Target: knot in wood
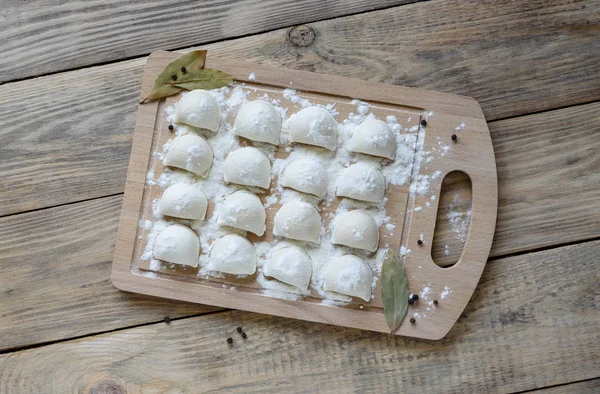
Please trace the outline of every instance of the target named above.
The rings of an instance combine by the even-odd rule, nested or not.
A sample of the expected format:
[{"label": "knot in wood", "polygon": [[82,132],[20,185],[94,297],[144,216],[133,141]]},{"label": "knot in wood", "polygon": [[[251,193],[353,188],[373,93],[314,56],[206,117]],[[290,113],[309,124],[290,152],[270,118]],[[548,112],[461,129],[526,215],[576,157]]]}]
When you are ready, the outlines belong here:
[{"label": "knot in wood", "polygon": [[311,45],[314,41],[316,36],[315,31],[311,27],[304,25],[300,25],[291,28],[288,33],[289,39],[292,45],[299,47],[307,47]]},{"label": "knot in wood", "polygon": [[126,389],[117,381],[108,379],[106,380],[102,380],[96,384],[91,387],[89,391],[90,394],[126,394]]}]

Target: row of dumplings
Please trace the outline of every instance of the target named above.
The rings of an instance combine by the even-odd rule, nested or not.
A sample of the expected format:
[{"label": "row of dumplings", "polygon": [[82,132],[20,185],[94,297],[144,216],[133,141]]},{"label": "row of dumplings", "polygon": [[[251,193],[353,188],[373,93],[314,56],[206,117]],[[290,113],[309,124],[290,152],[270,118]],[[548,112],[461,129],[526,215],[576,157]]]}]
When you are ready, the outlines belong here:
[{"label": "row of dumplings", "polygon": [[[310,106],[299,111],[290,118],[289,129],[289,141],[326,148],[335,152],[337,145],[338,124],[334,117],[326,110],[317,106]],[[234,134],[254,141],[269,143],[275,145],[279,144],[282,125],[281,115],[274,106],[263,100],[245,102],[240,108],[235,119],[233,130]],[[211,93],[203,90],[194,90],[183,96],[176,106],[175,115],[175,122],[215,131],[219,129],[221,118],[221,109],[219,103]],[[361,153],[394,160],[397,146],[394,133],[385,122],[374,119],[368,119],[356,128],[349,142],[349,151]]]},{"label": "row of dumplings", "polygon": [[[257,148],[251,147],[243,147],[235,150],[228,155],[225,161],[224,182],[269,189],[271,176],[271,165],[267,156]],[[383,200],[385,192],[385,180],[380,170],[371,164],[359,162],[344,169],[340,174],[336,192],[337,196],[347,197],[366,202],[379,203]],[[164,166],[179,168],[192,172],[197,175],[206,176],[212,166],[213,154],[211,148],[204,138],[194,134],[188,134],[176,138],[171,143],[163,161]],[[322,198],[326,195],[329,181],[326,169],[316,160],[311,158],[299,158],[286,165],[281,182],[282,186]]]},{"label": "row of dumplings", "polygon": [[[320,243],[321,223],[321,217],[315,206],[310,203],[302,201],[290,201],[283,204],[274,217],[273,235],[295,240],[316,243]],[[264,234],[266,226],[266,211],[260,199],[253,193],[243,190],[238,190],[228,196],[221,205],[217,220],[218,225],[244,230],[260,236]],[[340,214],[335,217],[331,243],[373,252],[377,250],[379,239],[378,227],[374,219],[368,214],[361,210],[352,210]],[[203,220],[207,209],[207,199],[197,186],[183,183],[177,183],[166,189],[158,204],[158,211],[161,215],[184,219]],[[171,262],[192,265],[182,262],[166,260]]]},{"label": "row of dumplings", "polygon": [[[363,299],[368,302],[371,296],[372,276],[371,270],[363,260],[353,255],[345,255],[334,259],[325,266],[323,273],[323,290]],[[256,253],[254,245],[244,237],[236,234],[228,234],[215,241],[212,246],[207,269],[224,273],[242,275],[250,275],[255,273],[257,265]],[[274,279],[303,290],[307,290],[312,276],[312,263],[310,258],[301,248],[294,246],[286,246],[273,251],[263,267],[263,274]],[[187,227],[179,224],[172,224],[158,234],[154,247],[154,257],[161,260],[178,264],[197,266],[199,250],[199,240],[193,231]]]}]

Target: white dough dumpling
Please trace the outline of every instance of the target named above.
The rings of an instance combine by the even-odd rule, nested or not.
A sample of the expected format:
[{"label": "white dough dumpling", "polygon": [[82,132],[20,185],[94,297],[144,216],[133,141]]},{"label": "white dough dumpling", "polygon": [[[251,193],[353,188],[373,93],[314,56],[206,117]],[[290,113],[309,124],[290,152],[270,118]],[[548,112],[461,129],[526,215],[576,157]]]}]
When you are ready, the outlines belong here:
[{"label": "white dough dumpling", "polygon": [[251,232],[259,236],[263,235],[265,231],[266,214],[264,206],[257,196],[247,191],[236,191],[227,197],[220,208],[218,220],[218,224],[240,229]]},{"label": "white dough dumpling", "polygon": [[198,266],[199,250],[199,239],[192,230],[185,226],[177,224],[173,224],[168,226],[159,233],[155,240],[153,248],[153,254],[154,258],[171,263],[190,266],[194,267]]},{"label": "white dough dumpling", "polygon": [[182,183],[177,183],[165,189],[158,205],[158,212],[162,215],[185,219],[200,220],[204,220],[207,208],[207,200],[205,196],[198,187],[190,184]]},{"label": "white dough dumpling", "polygon": [[222,237],[213,243],[209,258],[209,262],[207,268],[212,271],[216,271],[230,274],[243,275],[248,275],[253,274],[256,270],[256,254],[254,245],[244,237],[234,234],[229,234]]},{"label": "white dough dumpling", "polygon": [[234,122],[233,130],[234,134],[254,141],[270,143],[276,145],[279,143],[279,138],[282,125],[281,116],[271,104],[265,101],[259,100],[244,103],[239,110]]},{"label": "white dough dumpling", "polygon": [[228,155],[225,161],[225,169],[224,178],[225,182],[238,184],[248,186],[256,186],[264,189],[268,189],[270,184],[270,178],[271,168],[269,159],[263,152],[253,147],[243,147],[235,150]]},{"label": "white dough dumpling", "polygon": [[176,138],[171,143],[163,162],[165,166],[180,168],[191,172],[197,175],[205,177],[212,167],[213,157],[213,150],[205,139],[195,134],[187,134]]},{"label": "white dough dumpling", "polygon": [[270,259],[266,262],[263,268],[263,272],[265,276],[274,278],[282,282],[296,287],[302,290],[307,290],[312,273],[312,265],[310,257],[300,248],[293,246],[289,246],[274,250],[271,254]]},{"label": "white dough dumpling", "polygon": [[348,149],[353,152],[363,153],[375,156],[387,158],[392,160],[395,158],[397,145],[394,133],[386,123],[382,121],[374,119],[368,119],[358,126],[350,138]]},{"label": "white dough dumpling", "polygon": [[379,203],[383,201],[385,192],[385,179],[379,169],[367,163],[359,162],[343,170],[340,175],[336,192],[337,196],[346,197],[368,202]]},{"label": "white dough dumpling", "polygon": [[324,281],[323,288],[326,291],[330,291],[349,296],[360,298],[368,302],[371,298],[372,286],[372,274],[371,270],[363,260],[353,255],[345,255],[335,259],[325,266],[323,274]]},{"label": "white dough dumpling", "polygon": [[366,250],[372,252],[377,251],[379,240],[379,234],[377,225],[372,217],[363,211],[357,210],[353,210],[337,215],[335,219],[333,232],[331,240],[331,243]]},{"label": "white dough dumpling", "polygon": [[327,190],[328,182],[328,178],[326,170],[317,160],[309,158],[303,158],[292,161],[285,169],[282,179],[282,186],[297,190],[298,191],[314,195],[321,198],[325,197]]},{"label": "white dough dumpling", "polygon": [[318,211],[312,204],[301,201],[292,201],[284,203],[274,217],[274,224],[273,233],[274,235],[296,240],[318,243],[320,239],[321,223],[321,218]]},{"label": "white dough dumpling", "polygon": [[207,129],[213,131],[218,131],[221,118],[221,110],[220,105],[216,98],[209,92],[205,90],[193,90],[183,96],[179,101],[176,106],[174,119],[176,123],[183,123],[194,127]]},{"label": "white dough dumpling", "polygon": [[323,147],[332,151],[336,151],[337,141],[337,134],[338,124],[332,115],[326,110],[320,107],[312,106],[303,109],[290,118],[290,128],[289,141],[294,142]]}]

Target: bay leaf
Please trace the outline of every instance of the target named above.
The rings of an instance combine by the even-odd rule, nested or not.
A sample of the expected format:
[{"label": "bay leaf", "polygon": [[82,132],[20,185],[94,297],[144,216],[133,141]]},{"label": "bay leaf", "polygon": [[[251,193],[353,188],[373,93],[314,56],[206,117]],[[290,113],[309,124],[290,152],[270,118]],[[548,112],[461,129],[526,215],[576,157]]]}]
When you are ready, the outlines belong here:
[{"label": "bay leaf", "polygon": [[382,290],[382,295],[384,314],[390,330],[390,337],[399,328],[407,313],[408,309],[408,301],[409,293],[407,279],[405,273],[404,266],[399,257],[399,250],[391,248],[386,253],[382,266],[381,276]]},{"label": "bay leaf", "polygon": [[[179,80],[183,76],[187,75],[187,73],[201,70],[204,68],[207,51],[205,50],[195,50],[184,54],[175,59],[165,66],[158,75],[155,81],[152,89],[150,93],[147,97],[140,101],[141,104],[149,100],[153,100],[165,97],[167,97],[180,92],[186,88],[177,87],[168,82],[174,82],[171,77],[175,74]],[[186,74],[181,71],[182,66],[186,68]]]},{"label": "bay leaf", "polygon": [[176,87],[189,90],[202,89],[214,89],[226,86],[234,80],[234,77],[222,71],[214,69],[203,69],[201,70],[197,70],[189,71],[176,81],[169,81],[169,84]]}]

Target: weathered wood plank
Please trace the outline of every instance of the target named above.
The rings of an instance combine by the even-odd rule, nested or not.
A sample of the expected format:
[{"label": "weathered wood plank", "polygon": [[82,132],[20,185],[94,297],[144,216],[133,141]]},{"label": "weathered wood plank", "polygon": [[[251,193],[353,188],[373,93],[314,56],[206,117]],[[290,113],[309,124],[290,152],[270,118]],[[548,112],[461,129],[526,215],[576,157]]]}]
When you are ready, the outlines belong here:
[{"label": "weathered wood plank", "polygon": [[82,70],[0,86],[0,119],[4,120],[0,134],[0,216],[123,192],[138,99],[142,67],[124,67],[120,63],[87,70]]},{"label": "weathered wood plank", "polygon": [[[600,252],[599,241],[493,261],[487,266],[480,285],[463,316],[446,339],[436,342],[402,339],[387,343],[387,335],[234,311],[145,326],[0,356],[0,392],[74,392],[109,387],[125,389],[129,392],[180,392],[222,390],[237,392],[374,392],[513,392],[597,377],[600,369],[600,332],[597,328],[600,323],[597,256]],[[248,334],[248,339],[242,340],[234,329],[240,324]],[[225,340],[230,335],[236,340],[230,348]]]},{"label": "weathered wood plank", "polygon": [[600,27],[600,0],[533,0],[522,2],[507,0],[435,0],[311,24],[315,39],[292,45],[285,29],[229,42],[207,45],[213,55],[228,58],[241,58],[267,64],[308,70],[316,72],[422,88],[474,97],[481,105],[488,120],[503,118],[598,100],[600,94],[600,50],[598,42]]},{"label": "weathered wood plank", "polygon": [[185,316],[219,309],[206,306],[176,302],[122,292],[116,289],[110,281],[110,269],[122,197],[116,196],[23,214],[0,218],[0,299],[0,350],[115,329],[138,324],[161,320],[166,316],[172,317]]},{"label": "weathered wood plank", "polygon": [[206,0],[201,2],[173,1],[132,2],[95,0],[57,3],[51,0],[36,1],[32,3],[13,0],[3,1],[0,19],[3,27],[0,32],[0,82],[44,74],[147,54],[158,49],[174,49],[232,38],[314,21],[384,8],[409,3],[416,0],[337,0],[324,2],[316,0],[285,1],[277,0],[256,0],[228,1]]},{"label": "weathered wood plank", "polygon": [[600,392],[600,378],[598,378],[579,382],[541,389],[530,392],[532,394],[591,394]]}]

